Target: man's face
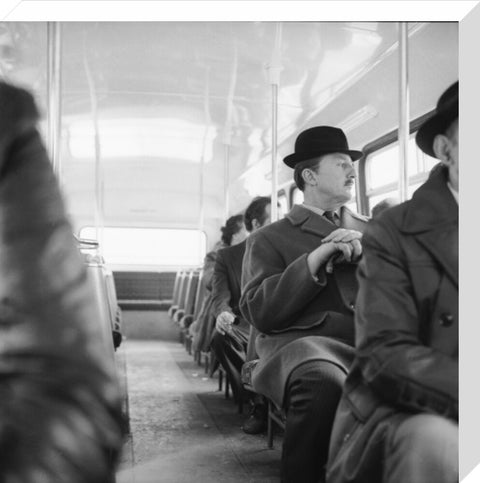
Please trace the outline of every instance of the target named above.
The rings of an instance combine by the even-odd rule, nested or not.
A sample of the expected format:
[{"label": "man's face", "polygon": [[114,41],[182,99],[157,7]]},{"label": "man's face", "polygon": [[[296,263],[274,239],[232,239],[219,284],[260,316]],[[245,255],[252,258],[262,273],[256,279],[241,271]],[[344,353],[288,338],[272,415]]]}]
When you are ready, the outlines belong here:
[{"label": "man's face", "polygon": [[458,119],[453,122],[447,130],[445,134],[440,134],[435,137],[433,143],[433,149],[437,158],[440,159],[443,164],[447,166],[449,173],[449,179],[454,189],[458,191],[459,177],[459,155],[458,146],[459,142],[458,135]]},{"label": "man's face", "polygon": [[448,131],[448,136],[450,143],[450,160],[448,164],[449,173],[449,177],[450,181],[458,192],[459,176],[459,166],[458,133],[458,119],[452,125]]},{"label": "man's face", "polygon": [[341,153],[331,153],[322,157],[315,175],[316,183],[315,189],[317,190],[318,194],[332,202],[339,203],[346,203],[352,198],[356,175],[352,160],[349,155]]}]

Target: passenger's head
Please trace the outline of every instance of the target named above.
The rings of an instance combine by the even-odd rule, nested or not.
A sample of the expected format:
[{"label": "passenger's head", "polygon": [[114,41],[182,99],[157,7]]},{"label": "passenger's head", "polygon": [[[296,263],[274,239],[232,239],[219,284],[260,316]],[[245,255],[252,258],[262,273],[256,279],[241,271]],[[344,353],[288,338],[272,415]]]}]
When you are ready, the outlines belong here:
[{"label": "passenger's head", "polygon": [[458,92],[459,83],[457,81],[446,90],[440,97],[437,104],[434,115],[427,120],[420,128],[416,136],[416,141],[419,148],[428,155],[437,158],[448,169],[449,179],[454,189],[458,190]]},{"label": "passenger's head", "polygon": [[221,227],[222,234],[221,239],[226,245],[231,246],[235,245],[241,242],[246,238],[247,234],[245,226],[244,219],[243,215],[235,215],[227,219],[225,226]]},{"label": "passenger's head", "polygon": [[376,219],[382,212],[400,203],[398,199],[393,197],[389,197],[384,199],[378,203],[373,207],[371,211],[372,219]]},{"label": "passenger's head", "polygon": [[359,159],[363,154],[359,151],[350,150],[346,137],[341,129],[328,126],[321,126],[308,129],[299,134],[295,143],[295,152],[284,159],[285,164],[294,169],[294,180],[299,189],[304,192],[306,202],[321,201],[324,208],[328,210],[342,205],[351,200],[355,177],[353,162]]},{"label": "passenger's head", "polygon": [[261,197],[257,197],[250,203],[245,212],[244,219],[246,228],[248,232],[252,232],[261,227],[271,222],[271,197],[262,196]]}]

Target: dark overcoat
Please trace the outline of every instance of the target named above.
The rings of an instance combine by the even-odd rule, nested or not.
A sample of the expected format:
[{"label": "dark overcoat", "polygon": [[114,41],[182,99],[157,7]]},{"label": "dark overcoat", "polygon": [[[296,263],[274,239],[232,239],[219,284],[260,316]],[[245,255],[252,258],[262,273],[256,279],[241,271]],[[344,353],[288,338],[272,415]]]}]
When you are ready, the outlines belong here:
[{"label": "dark overcoat", "polygon": [[215,318],[221,313],[225,311],[232,313],[237,317],[235,322],[240,330],[248,337],[249,329],[249,324],[242,318],[239,308],[239,304],[241,292],[241,285],[242,263],[246,247],[246,240],[236,245],[219,250],[217,253],[212,283],[212,313]]},{"label": "dark overcoat", "polygon": [[[248,238],[242,273],[242,293],[240,308],[244,316],[260,333],[256,340],[256,349],[260,360],[253,373],[252,381],[254,389],[270,398],[279,405],[283,405],[285,383],[293,370],[305,361],[325,359],[331,361],[347,372],[353,356],[353,312],[357,286],[355,278],[356,264],[345,263],[336,265],[333,274],[327,274],[322,266],[317,275],[317,280],[310,274],[306,256],[321,244],[321,240],[337,228],[332,222],[300,205],[295,205],[285,218],[262,228],[255,232]],[[342,227],[364,232],[367,219],[343,207],[340,215]]]},{"label": "dark overcoat", "polygon": [[445,171],[440,170],[417,190],[411,200],[387,211],[369,226],[363,238],[364,255],[359,267],[359,289],[356,318],[357,354],[346,384],[335,422],[331,440],[328,475],[329,483],[349,482],[362,483],[382,481],[382,447],[394,415],[398,412],[421,413],[432,413],[456,420],[458,416],[458,206],[446,183]]}]

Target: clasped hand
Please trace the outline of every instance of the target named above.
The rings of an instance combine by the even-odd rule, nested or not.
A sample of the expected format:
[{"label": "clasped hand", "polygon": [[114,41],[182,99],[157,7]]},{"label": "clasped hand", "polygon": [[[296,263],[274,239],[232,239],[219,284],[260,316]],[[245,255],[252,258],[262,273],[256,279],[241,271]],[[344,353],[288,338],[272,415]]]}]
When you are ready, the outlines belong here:
[{"label": "clasped hand", "polygon": [[216,323],[215,327],[218,332],[223,335],[232,331],[232,324],[234,323],[235,317],[232,313],[225,311],[219,314],[216,319]]},{"label": "clasped hand", "polygon": [[312,274],[316,274],[321,266],[325,265],[325,269],[327,273],[333,273],[333,264],[344,262],[356,262],[362,256],[362,247],[361,243],[362,233],[358,231],[341,228],[337,228],[321,241],[321,245],[311,253],[308,258],[309,267]]}]

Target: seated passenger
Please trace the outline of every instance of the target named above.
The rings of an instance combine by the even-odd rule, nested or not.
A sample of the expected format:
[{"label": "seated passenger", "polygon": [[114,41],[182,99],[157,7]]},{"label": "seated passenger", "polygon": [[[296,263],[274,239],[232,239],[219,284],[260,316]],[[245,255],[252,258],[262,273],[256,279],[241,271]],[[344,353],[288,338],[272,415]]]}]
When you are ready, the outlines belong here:
[{"label": "seated passenger", "polygon": [[389,197],[384,199],[378,203],[372,208],[371,213],[372,219],[376,219],[382,213],[386,210],[390,208],[399,204],[399,200],[397,198],[393,197]]},{"label": "seated passenger", "polygon": [[242,313],[261,333],[255,342],[260,361],[253,372],[252,381],[254,389],[285,408],[287,416],[281,468],[282,482],[323,482],[330,433],[342,386],[353,356],[354,332],[353,327],[353,304],[356,294],[355,274],[356,262],[361,254],[361,234],[367,223],[365,218],[352,212],[343,205],[351,199],[355,178],[354,161],[362,156],[362,152],[349,150],[347,140],[342,130],[333,127],[323,126],[309,129],[299,135],[295,143],[295,153],[285,157],[284,162],[294,169],[294,178],[297,185],[304,193],[305,204],[294,206],[286,217],[252,234],[248,239],[243,265],[242,282],[243,288],[240,306]]},{"label": "seated passenger", "polygon": [[[246,238],[247,234],[244,222],[243,215],[232,215],[226,222],[225,226],[221,227],[221,240],[215,244],[214,249],[207,254],[204,261],[204,272],[202,281],[205,285],[206,291],[202,308],[197,320],[192,325],[193,341],[192,346],[195,351],[208,352],[210,349],[210,343],[215,327],[215,318],[212,313],[211,307],[212,303],[211,295],[214,269],[218,251],[224,248],[240,243]],[[213,360],[210,369],[210,375],[215,371],[218,364]]]},{"label": "seated passenger", "polygon": [[115,460],[122,443],[120,399],[113,364],[105,344],[112,343],[103,339],[101,326],[95,309],[93,288],[88,282],[85,266],[76,245],[58,185],[37,129],[38,114],[32,96],[23,90],[0,82],[0,218],[0,341],[1,394],[0,401],[0,481],[31,483],[45,482],[94,483],[112,481]]},{"label": "seated passenger", "polygon": [[[242,367],[246,360],[246,356],[250,327],[249,323],[241,316],[238,305],[240,300],[242,263],[246,245],[245,240],[237,245],[218,251],[213,278],[212,305],[212,313],[216,320],[216,330],[212,339],[211,346],[218,360],[228,374],[235,400],[240,401],[245,397],[251,404],[251,415],[242,427],[247,434],[258,434],[266,429],[266,406],[261,398],[252,393],[244,394],[240,375]],[[246,210],[244,218],[247,231],[251,233],[270,222],[270,208],[271,200],[267,197],[258,197],[252,201]]]},{"label": "seated passenger", "polygon": [[458,81],[444,92],[438,103],[435,114],[421,126],[416,137],[417,145],[426,153],[441,160],[444,169],[434,169],[428,180],[414,194],[411,200],[391,209],[368,227],[363,240],[364,255],[359,267],[359,290],[356,315],[357,352],[336,417],[331,441],[328,471],[328,483],[452,483],[458,480]]}]

